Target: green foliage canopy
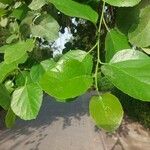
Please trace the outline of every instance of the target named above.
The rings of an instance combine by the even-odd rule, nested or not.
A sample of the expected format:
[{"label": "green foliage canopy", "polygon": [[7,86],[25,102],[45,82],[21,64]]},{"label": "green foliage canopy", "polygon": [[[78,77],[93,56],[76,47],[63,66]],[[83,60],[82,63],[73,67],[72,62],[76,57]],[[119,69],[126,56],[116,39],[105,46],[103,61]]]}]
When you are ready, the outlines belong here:
[{"label": "green foliage canopy", "polygon": [[[4,108],[7,112],[5,120],[7,127],[12,127],[17,116],[25,120],[36,119],[42,103],[43,91],[54,97],[58,102],[66,102],[67,99],[74,98],[83,94],[91,87],[95,87],[97,94],[91,98],[89,106],[90,114],[98,126],[106,130],[111,132],[117,129],[121,123],[123,116],[123,110],[118,98],[110,93],[101,94],[98,87],[98,79],[100,74],[109,80],[115,86],[126,94],[143,101],[150,101],[150,60],[148,54],[150,47],[150,4],[148,0],[103,0],[103,2],[98,0],[92,1],[81,2],[73,0],[38,0],[26,1],[0,0],[0,25],[4,28],[9,30],[10,34],[5,43],[0,48],[0,76],[0,106]],[[84,50],[71,50],[63,55],[58,59],[51,58],[42,60],[32,57],[40,53],[38,43],[39,37],[52,44],[58,37],[59,31],[61,27],[58,14],[79,18],[92,25],[94,31],[96,31],[95,36],[96,41],[92,48],[87,52]],[[116,17],[112,20],[106,16],[114,17],[114,14],[108,13],[110,8],[114,13],[116,9]],[[105,60],[103,63],[100,56],[104,54]]]}]

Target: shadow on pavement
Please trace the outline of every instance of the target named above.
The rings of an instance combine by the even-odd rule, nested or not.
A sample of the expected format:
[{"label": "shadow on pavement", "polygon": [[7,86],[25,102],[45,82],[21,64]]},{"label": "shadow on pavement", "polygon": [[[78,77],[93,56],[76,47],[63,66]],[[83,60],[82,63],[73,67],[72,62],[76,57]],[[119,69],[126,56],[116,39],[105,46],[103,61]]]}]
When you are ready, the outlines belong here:
[{"label": "shadow on pavement", "polygon": [[[56,101],[52,98],[47,95],[44,96],[44,98],[42,106],[39,114],[36,120],[29,121],[25,121],[18,119],[15,126],[11,129],[7,129],[3,126],[0,130],[0,145],[5,142],[12,139],[16,139],[20,137],[20,135],[24,135],[26,136],[30,135],[36,131],[37,129],[39,133],[37,136],[36,142],[37,141],[38,141],[37,148],[40,143],[40,141],[44,139],[47,135],[48,134],[43,133],[44,130],[54,122],[60,119],[60,117],[63,121],[62,129],[64,129],[71,125],[72,119],[75,119],[80,120],[82,116],[86,115],[90,115],[88,114],[88,110],[89,100],[92,94],[90,93],[88,93],[84,95],[80,97],[79,97],[74,101],[67,103],[61,103]],[[20,139],[18,143],[16,142],[11,149],[11,150],[15,149],[15,147],[21,142]],[[24,144],[31,144],[35,142],[34,139],[33,141],[29,141]],[[23,139],[22,143],[24,141]]]}]

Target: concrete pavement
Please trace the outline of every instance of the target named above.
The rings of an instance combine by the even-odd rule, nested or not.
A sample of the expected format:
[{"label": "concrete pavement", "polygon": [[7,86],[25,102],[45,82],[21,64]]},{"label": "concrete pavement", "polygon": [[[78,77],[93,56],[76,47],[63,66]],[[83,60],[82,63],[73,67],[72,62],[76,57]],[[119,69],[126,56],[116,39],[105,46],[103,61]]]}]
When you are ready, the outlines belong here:
[{"label": "concrete pavement", "polygon": [[98,130],[92,120],[89,116],[88,110],[88,106],[89,100],[91,96],[91,93],[88,93],[76,99],[77,100],[73,102],[69,103],[58,103],[48,96],[45,96],[41,110],[37,119],[32,121],[26,121],[18,120],[14,128],[12,129],[7,129],[1,125],[0,128],[0,150],[149,150],[150,146],[150,136],[149,132],[145,130],[142,126],[137,123],[132,123],[134,122],[128,120],[123,122],[123,124],[120,128],[117,133],[112,134],[106,133],[103,131]]}]

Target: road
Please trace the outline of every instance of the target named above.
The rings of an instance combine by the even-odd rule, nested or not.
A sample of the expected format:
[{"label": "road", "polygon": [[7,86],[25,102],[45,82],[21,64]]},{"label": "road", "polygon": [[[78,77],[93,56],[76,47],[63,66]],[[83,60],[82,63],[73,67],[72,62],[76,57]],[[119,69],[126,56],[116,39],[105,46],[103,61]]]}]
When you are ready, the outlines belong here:
[{"label": "road", "polygon": [[[57,102],[52,98],[48,96],[44,96],[43,104],[41,110],[37,119],[32,121],[27,121],[17,120],[17,122],[13,129],[7,129],[1,126],[0,131],[0,150],[124,150],[148,150],[150,145],[149,142],[150,141],[149,134],[145,131],[142,130],[142,135],[141,132],[141,126],[139,127],[135,126],[136,130],[140,129],[140,131],[136,132],[131,128],[131,133],[129,133],[129,129],[125,126],[120,129],[117,134],[108,134],[96,128],[93,121],[89,116],[88,109],[89,100],[91,96],[91,93],[88,93],[78,98],[74,101],[70,103],[61,103]],[[121,130],[122,128],[123,132]]]}]

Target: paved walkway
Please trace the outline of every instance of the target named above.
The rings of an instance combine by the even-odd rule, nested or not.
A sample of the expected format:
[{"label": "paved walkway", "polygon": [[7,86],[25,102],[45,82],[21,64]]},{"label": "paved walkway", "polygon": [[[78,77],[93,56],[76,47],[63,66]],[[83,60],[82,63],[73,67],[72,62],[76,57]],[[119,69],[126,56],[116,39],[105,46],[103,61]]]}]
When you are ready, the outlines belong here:
[{"label": "paved walkway", "polygon": [[[18,119],[16,126],[12,129],[0,128],[0,150],[135,150],[149,150],[150,146],[150,137],[148,132],[142,130],[142,135],[141,132],[141,126],[137,128],[137,125],[133,124],[128,124],[129,129],[126,124],[122,127],[120,129],[117,134],[107,134],[104,132],[97,129],[94,124],[88,113],[88,107],[89,99],[91,94],[89,93],[82,96],[75,101],[74,102],[65,104],[56,102],[49,97],[45,96],[41,110],[37,120],[25,122]],[[135,125],[136,131],[131,128]]]}]

